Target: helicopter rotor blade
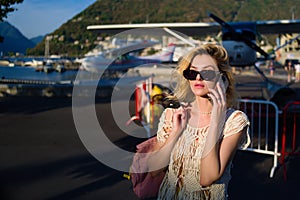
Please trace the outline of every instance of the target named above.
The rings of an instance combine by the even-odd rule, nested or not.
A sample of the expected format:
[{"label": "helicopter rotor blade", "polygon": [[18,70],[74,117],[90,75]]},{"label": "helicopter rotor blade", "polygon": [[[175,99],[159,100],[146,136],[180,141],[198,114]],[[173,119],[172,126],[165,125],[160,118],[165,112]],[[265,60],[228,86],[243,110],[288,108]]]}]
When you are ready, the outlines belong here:
[{"label": "helicopter rotor blade", "polygon": [[229,32],[233,34],[233,36],[242,41],[246,44],[251,48],[258,52],[266,58],[264,59],[269,59],[269,54],[267,53],[253,42],[239,33],[230,25],[215,15],[211,13],[209,13],[209,17],[211,17],[212,18],[224,28],[228,30]]}]

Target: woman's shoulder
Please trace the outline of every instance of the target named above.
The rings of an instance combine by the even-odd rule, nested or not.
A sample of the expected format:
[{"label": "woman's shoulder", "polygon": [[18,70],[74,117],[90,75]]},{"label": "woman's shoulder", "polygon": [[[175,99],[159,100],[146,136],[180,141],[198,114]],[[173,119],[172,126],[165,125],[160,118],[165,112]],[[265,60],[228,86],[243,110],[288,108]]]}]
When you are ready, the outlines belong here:
[{"label": "woman's shoulder", "polygon": [[237,109],[229,108],[226,113],[226,128],[230,129],[236,127],[243,127],[250,124],[249,120],[246,114],[242,111]]},{"label": "woman's shoulder", "polygon": [[236,118],[243,118],[248,120],[248,118],[246,114],[242,111],[237,109],[232,108],[228,108],[226,112],[226,116],[227,120],[232,120]]},{"label": "woman's shoulder", "polygon": [[237,133],[241,133],[241,131],[245,128],[246,128],[246,132],[241,136],[242,138],[240,142],[239,147],[243,149],[247,148],[251,141],[249,135],[249,131],[250,121],[249,121],[247,116],[243,111],[235,109],[228,109],[227,112],[227,121],[226,121],[223,134],[224,134],[224,138],[228,137]]}]

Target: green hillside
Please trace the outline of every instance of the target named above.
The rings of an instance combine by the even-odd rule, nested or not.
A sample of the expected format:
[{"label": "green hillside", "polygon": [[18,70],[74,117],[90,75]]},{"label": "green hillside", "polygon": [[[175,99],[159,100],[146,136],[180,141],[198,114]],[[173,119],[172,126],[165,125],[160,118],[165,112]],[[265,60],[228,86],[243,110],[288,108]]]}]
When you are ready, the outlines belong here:
[{"label": "green hillside", "polygon": [[23,54],[27,51],[25,50],[30,47],[31,48],[35,46],[35,44],[31,41],[26,38],[21,32],[9,23],[7,22],[0,22],[0,35],[4,37],[4,41],[0,43],[0,51],[2,55],[8,55],[12,52],[18,52]]},{"label": "green hillside", "polygon": [[[212,20],[207,15],[208,12],[212,12],[221,18],[227,21],[245,21],[268,20],[300,18],[300,0],[221,0],[212,1],[210,0],[99,0],[65,23],[58,29],[51,33],[52,38],[50,42],[50,54],[64,54],[70,56],[80,56],[95,47],[97,40],[100,40],[104,37],[100,37],[95,32],[87,31],[86,28],[88,25],[103,24],[138,23],[179,22],[211,22]],[[34,48],[26,52],[30,55],[44,55],[45,41],[43,41]]]}]

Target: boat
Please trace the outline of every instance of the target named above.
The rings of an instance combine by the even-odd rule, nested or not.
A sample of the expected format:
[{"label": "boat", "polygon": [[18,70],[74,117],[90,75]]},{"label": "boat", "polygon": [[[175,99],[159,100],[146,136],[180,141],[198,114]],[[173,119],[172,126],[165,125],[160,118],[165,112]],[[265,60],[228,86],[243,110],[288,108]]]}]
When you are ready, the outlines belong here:
[{"label": "boat", "polygon": [[58,64],[55,69],[55,71],[60,72],[58,73],[62,73],[66,71],[66,67],[65,69],[64,65],[60,64]]}]

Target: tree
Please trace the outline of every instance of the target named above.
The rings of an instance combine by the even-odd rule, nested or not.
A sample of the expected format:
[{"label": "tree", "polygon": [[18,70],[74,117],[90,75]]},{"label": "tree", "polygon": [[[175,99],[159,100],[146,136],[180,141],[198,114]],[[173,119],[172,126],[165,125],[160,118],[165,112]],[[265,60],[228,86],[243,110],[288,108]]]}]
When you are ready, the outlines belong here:
[{"label": "tree", "polygon": [[6,18],[8,13],[11,12],[15,11],[16,9],[17,8],[13,8],[12,5],[21,3],[24,1],[22,0],[0,0],[0,21],[3,21],[3,18]]}]

